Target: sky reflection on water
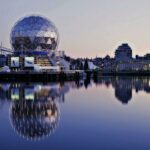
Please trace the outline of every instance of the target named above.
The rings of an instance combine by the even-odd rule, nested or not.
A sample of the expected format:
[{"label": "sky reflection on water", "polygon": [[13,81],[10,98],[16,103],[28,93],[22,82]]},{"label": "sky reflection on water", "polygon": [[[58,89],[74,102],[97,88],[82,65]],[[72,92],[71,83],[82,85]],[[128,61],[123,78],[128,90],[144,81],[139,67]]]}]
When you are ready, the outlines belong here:
[{"label": "sky reflection on water", "polygon": [[150,77],[102,77],[95,80],[88,80],[77,82],[55,83],[49,83],[45,84],[39,83],[0,83],[0,123],[1,121],[0,130],[0,140],[1,138],[0,147],[3,149],[41,149],[45,148],[52,149],[145,149],[150,149],[150,145],[149,141],[150,137],[150,101],[149,97],[150,89]]}]

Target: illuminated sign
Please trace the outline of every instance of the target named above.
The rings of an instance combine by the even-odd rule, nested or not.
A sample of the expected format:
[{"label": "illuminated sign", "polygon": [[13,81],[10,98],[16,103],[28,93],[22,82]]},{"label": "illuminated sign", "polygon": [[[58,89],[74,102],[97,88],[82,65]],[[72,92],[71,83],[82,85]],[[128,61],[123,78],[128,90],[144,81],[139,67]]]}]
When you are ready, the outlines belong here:
[{"label": "illuminated sign", "polygon": [[11,57],[11,67],[19,67],[19,57]]},{"label": "illuminated sign", "polygon": [[30,88],[26,89],[25,90],[25,100],[34,100],[34,89]]},{"label": "illuminated sign", "polygon": [[24,63],[25,67],[34,67],[34,57],[25,57],[25,59]]}]

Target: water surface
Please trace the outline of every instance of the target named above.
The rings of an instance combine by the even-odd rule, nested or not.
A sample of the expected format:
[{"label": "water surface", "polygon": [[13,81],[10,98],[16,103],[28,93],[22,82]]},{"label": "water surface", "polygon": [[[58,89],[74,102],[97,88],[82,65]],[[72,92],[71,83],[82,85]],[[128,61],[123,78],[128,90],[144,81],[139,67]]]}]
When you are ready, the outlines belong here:
[{"label": "water surface", "polygon": [[34,149],[38,150],[45,149],[82,149],[91,149],[98,150],[103,149],[128,150],[126,149],[146,150],[150,149],[150,77],[102,77],[95,80],[88,80],[77,82],[53,83],[49,83],[45,84],[41,83],[0,83],[0,90],[0,149],[16,149],[29,150]]}]

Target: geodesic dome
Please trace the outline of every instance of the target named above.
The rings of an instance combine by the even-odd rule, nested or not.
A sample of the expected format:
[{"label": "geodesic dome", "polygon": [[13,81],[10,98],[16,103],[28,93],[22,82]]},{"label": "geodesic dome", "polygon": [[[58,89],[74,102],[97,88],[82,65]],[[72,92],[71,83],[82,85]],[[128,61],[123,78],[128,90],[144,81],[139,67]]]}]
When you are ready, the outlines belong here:
[{"label": "geodesic dome", "polygon": [[57,46],[58,46],[59,36],[57,29],[53,23],[47,19],[43,17],[39,16],[30,16],[22,19],[17,22],[12,29],[11,34],[11,43],[12,47],[15,51],[20,50],[28,51],[29,50],[56,50]]}]

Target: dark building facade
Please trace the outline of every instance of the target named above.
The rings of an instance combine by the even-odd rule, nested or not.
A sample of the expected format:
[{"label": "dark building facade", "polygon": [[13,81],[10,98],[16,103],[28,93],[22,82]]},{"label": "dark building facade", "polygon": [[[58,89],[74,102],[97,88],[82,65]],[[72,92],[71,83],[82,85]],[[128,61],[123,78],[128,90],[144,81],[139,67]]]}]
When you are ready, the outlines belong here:
[{"label": "dark building facade", "polygon": [[131,47],[127,44],[125,44],[127,43],[123,44],[117,48],[117,50],[115,52],[115,59],[119,61],[127,61],[132,59],[132,51]]}]

